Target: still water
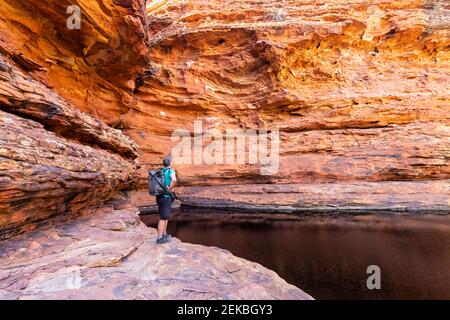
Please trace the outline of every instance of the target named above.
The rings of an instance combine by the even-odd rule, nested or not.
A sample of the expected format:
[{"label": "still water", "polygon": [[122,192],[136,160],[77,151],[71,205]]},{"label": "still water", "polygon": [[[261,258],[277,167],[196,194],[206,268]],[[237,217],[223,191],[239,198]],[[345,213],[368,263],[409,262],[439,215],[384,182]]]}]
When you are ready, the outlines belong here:
[{"label": "still water", "polygon": [[[428,215],[404,215],[382,214],[357,216],[338,214],[300,216],[281,214],[246,214],[223,212],[205,212],[184,210],[174,214],[167,231],[183,241],[227,249],[235,255],[258,263],[276,272],[288,282],[297,286],[317,299],[450,299],[450,216]],[[368,277],[367,268],[371,265],[378,265],[381,271],[381,290],[368,290],[366,283]],[[140,216],[147,225],[156,227],[157,215]]]}]

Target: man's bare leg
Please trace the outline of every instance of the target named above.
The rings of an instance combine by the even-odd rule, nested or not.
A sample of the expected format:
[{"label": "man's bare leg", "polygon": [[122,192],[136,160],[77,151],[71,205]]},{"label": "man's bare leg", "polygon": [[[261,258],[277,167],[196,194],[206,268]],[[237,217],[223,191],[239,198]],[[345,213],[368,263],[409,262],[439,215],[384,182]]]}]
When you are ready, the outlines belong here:
[{"label": "man's bare leg", "polygon": [[165,220],[164,228],[163,233],[163,235],[166,235],[167,234],[167,230],[168,220]]},{"label": "man's bare leg", "polygon": [[157,228],[158,232],[158,238],[161,238],[165,231],[165,227],[167,226],[166,221],[168,220],[159,220]]}]

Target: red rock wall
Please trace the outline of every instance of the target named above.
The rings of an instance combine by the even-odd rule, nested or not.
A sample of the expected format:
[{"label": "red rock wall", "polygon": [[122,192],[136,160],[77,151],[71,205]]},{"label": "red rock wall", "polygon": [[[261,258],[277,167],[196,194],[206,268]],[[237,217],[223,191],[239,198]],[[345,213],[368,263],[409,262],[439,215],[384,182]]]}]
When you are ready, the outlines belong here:
[{"label": "red rock wall", "polygon": [[[65,214],[70,215],[79,213],[90,207],[101,204],[116,196],[118,191],[131,188],[135,181],[136,165],[134,161],[138,154],[138,145],[116,128],[121,128],[121,115],[133,106],[133,90],[135,86],[135,79],[148,62],[148,53],[144,1],[138,0],[122,1],[33,1],[1,0],[0,5],[0,225],[0,239],[34,228],[53,216]],[[66,25],[68,5],[77,4],[81,9],[81,30],[69,30]]]},{"label": "red rock wall", "polygon": [[12,64],[2,58],[0,62],[0,229],[0,239],[10,236],[18,232],[31,229],[48,218],[62,213],[77,213],[90,206],[103,203],[120,190],[129,189],[135,175],[136,168],[133,161],[137,154],[137,145],[118,130],[110,127],[87,114],[81,112],[39,82],[25,75]]},{"label": "red rock wall", "polygon": [[[32,0],[0,0],[0,52],[14,61],[34,78],[41,80],[60,95],[81,110],[89,112],[107,123],[117,127],[121,126],[120,116],[133,106],[132,90],[135,86],[135,79],[148,62],[148,54],[144,0],[104,0],[100,1],[82,0],[73,1],[63,0],[36,1]],[[69,16],[66,11],[70,5],[78,5],[81,10],[81,29],[68,30],[66,22]]]},{"label": "red rock wall", "polygon": [[280,171],[274,176],[261,176],[257,166],[178,166],[183,184],[262,183],[285,183],[448,179],[450,172],[449,159],[450,71],[450,6],[444,1],[311,1],[190,1],[186,2],[164,1],[153,7],[148,6],[149,20],[150,62],[142,85],[137,91],[137,106],[124,116],[129,135],[140,144],[142,152],[139,158],[143,164],[154,165],[168,152],[173,144],[168,138],[174,128],[185,128],[192,131],[192,121],[202,119],[205,128],[279,128],[281,133]]},{"label": "red rock wall", "polygon": [[[288,190],[298,190],[296,184],[309,185],[315,190],[318,183],[343,183],[351,187],[357,182],[404,181],[442,181],[428,191],[436,193],[424,200],[429,208],[434,202],[443,207],[441,184],[449,180],[449,149],[450,7],[446,1],[273,1],[149,1],[137,0],[70,1],[0,0],[0,132],[0,225],[7,236],[54,215],[78,211],[113,197],[118,190],[130,188],[135,180],[135,157],[141,165],[139,185],[144,188],[146,169],[158,165],[174,144],[170,139],[173,130],[181,128],[192,130],[193,120],[202,120],[204,128],[280,129],[280,170],[274,175],[262,176],[258,165],[177,165],[181,184],[186,185],[246,184],[248,191],[255,190],[255,198],[265,196],[255,184],[290,184]],[[81,30],[68,30],[66,8],[72,4],[78,5],[82,11]],[[372,190],[381,190],[385,198],[376,201],[381,205],[389,204],[389,188],[370,184]],[[303,188],[296,200],[299,207],[306,192]],[[410,189],[436,185],[425,182]],[[370,204],[368,199],[357,203],[362,206]]]}]

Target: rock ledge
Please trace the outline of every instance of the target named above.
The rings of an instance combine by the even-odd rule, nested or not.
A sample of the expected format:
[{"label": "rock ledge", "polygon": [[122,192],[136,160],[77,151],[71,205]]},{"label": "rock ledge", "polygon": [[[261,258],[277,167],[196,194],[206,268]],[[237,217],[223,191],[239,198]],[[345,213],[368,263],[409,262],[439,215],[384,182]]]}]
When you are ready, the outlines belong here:
[{"label": "rock ledge", "polygon": [[48,226],[14,237],[2,242],[0,248],[0,299],[313,299],[308,295],[296,287],[287,283],[274,272],[258,264],[233,256],[230,252],[218,248],[184,243],[175,238],[169,244],[155,245],[156,230],[147,227],[139,220],[137,209],[129,208],[117,210],[107,206],[69,221],[64,221],[62,216],[51,221]]}]

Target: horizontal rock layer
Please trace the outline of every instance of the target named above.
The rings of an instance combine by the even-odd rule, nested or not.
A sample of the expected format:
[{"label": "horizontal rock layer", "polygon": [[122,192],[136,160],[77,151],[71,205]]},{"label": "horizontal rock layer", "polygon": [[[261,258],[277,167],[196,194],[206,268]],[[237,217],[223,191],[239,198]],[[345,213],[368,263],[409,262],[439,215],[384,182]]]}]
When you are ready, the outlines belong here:
[{"label": "horizontal rock layer", "polygon": [[[90,1],[51,1],[44,4],[38,1],[13,1],[5,0],[0,7],[0,129],[0,239],[34,228],[51,217],[61,214],[74,214],[114,197],[119,190],[132,188],[136,169],[134,161],[138,154],[138,145],[120,131],[120,115],[132,107],[135,79],[148,62],[148,51],[144,5],[145,1],[135,0],[94,2]],[[79,29],[70,29],[67,24],[73,14],[67,13],[70,5],[77,5],[81,12],[81,24]]]},{"label": "horizontal rock layer", "polygon": [[[204,165],[177,165],[178,173],[183,185],[208,185],[255,183],[313,183],[346,181],[350,183],[358,181],[420,180],[435,179],[448,179],[450,175],[450,167],[449,163],[450,153],[449,143],[450,139],[450,128],[447,121],[431,123],[427,122],[417,122],[405,125],[393,125],[383,128],[353,129],[318,130],[295,133],[280,133],[279,160],[273,163],[276,167],[276,171],[269,175],[262,175],[262,165]],[[245,157],[249,159],[247,150]],[[251,145],[247,139],[247,145]]]},{"label": "horizontal rock layer", "polygon": [[[201,120],[205,130],[213,128],[223,131],[227,128],[254,129],[280,129],[280,169],[273,175],[261,175],[260,165],[177,165],[180,182],[184,185],[311,183],[354,181],[431,180],[449,178],[449,122],[450,107],[448,82],[449,74],[449,7],[444,1],[329,1],[320,4],[315,1],[267,1],[263,2],[243,1],[147,1],[145,14],[144,1],[137,0],[92,2],[79,0],[74,2],[82,9],[82,26],[80,30],[68,30],[66,25],[68,1],[60,1],[52,6],[42,6],[34,1],[6,1],[0,12],[3,17],[0,49],[34,79],[39,79],[78,109],[86,111],[114,127],[121,129],[141,146],[138,159],[142,165],[140,187],[144,188],[147,169],[160,165],[161,158],[169,153],[176,142],[169,140],[173,130],[183,128],[193,132],[193,120]],[[117,145],[111,148],[127,156],[136,153]],[[48,27],[57,33],[44,33]],[[23,110],[36,108],[27,105]]]},{"label": "horizontal rock layer", "polygon": [[49,129],[65,137],[78,140],[83,143],[98,145],[103,148],[113,151],[126,157],[137,158],[137,147],[136,143],[126,136],[119,130],[111,128],[104,123],[86,113],[81,112],[71,105],[40,82],[33,79],[22,72],[15,66],[4,58],[0,58],[0,109],[31,119],[43,124]]},{"label": "horizontal rock layer", "polygon": [[312,299],[309,295],[294,286],[288,284],[275,273],[257,264],[235,257],[228,251],[216,248],[183,243],[174,238],[169,244],[161,245],[155,244],[156,230],[146,227],[140,222],[135,209],[112,210],[111,206],[96,210],[95,215],[87,214],[75,220],[63,221],[54,221],[45,227],[3,242],[0,248],[0,299]]},{"label": "horizontal rock layer", "polygon": [[70,212],[75,213],[94,204],[102,203],[119,190],[129,188],[133,178],[135,168],[133,162],[118,155],[102,149],[95,148],[64,139],[45,129],[43,125],[31,120],[0,111],[0,239],[34,227],[34,223],[41,222],[48,218],[58,214]]},{"label": "horizontal rock layer", "polygon": [[[450,8],[446,1],[307,1],[239,1],[49,0],[3,0],[0,12],[0,240],[43,224],[38,230],[3,241],[0,250],[0,298],[231,298],[311,298],[260,266],[246,262],[220,250],[182,244],[176,240],[170,245],[157,247],[153,244],[155,233],[137,222],[136,211],[116,201],[115,208],[88,209],[116,196],[118,191],[131,188],[135,175],[135,157],[142,163],[140,186],[144,186],[146,170],[160,164],[161,157],[169,153],[175,142],[169,139],[175,129],[184,128],[192,132],[193,120],[201,120],[205,129],[280,129],[280,169],[272,175],[262,175],[258,165],[176,166],[183,186],[178,192],[186,205],[277,211],[390,209],[399,210],[449,210],[449,146]],[[74,4],[81,9],[81,29],[69,30],[67,7]]]},{"label": "horizontal rock layer", "polygon": [[[257,185],[235,185],[208,187],[195,186],[178,188],[178,194],[184,206],[263,212],[267,211],[286,212],[342,211],[347,212],[367,212],[383,210],[394,211],[432,211],[438,214],[450,212],[450,197],[449,180],[442,181],[405,181],[343,183],[301,184]],[[134,197],[136,202],[142,206],[144,196],[138,193]]]}]

